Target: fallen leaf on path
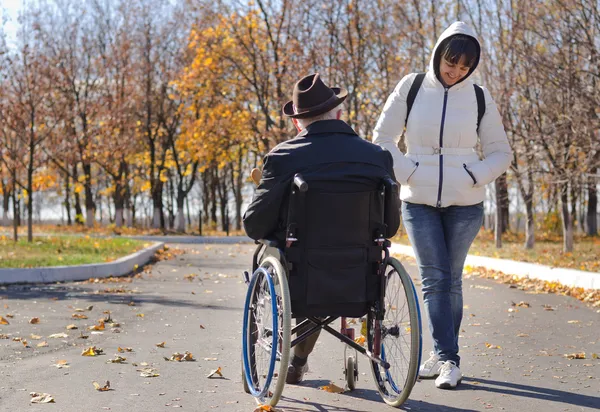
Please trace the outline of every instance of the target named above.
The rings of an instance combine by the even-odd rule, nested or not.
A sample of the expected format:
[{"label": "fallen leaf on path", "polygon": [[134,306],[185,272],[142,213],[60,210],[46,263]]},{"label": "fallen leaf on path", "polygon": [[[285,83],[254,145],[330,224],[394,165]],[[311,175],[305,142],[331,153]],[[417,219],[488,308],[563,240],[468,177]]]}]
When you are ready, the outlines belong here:
[{"label": "fallen leaf on path", "polygon": [[79,328],[74,324],[69,324],[71,325],[67,325],[66,328],[68,330],[74,330]]},{"label": "fallen leaf on path", "polygon": [[576,353],[568,354],[564,354],[564,357],[571,360],[574,359],[586,359],[586,356],[584,352],[580,353]]},{"label": "fallen leaf on path", "polygon": [[39,343],[35,346],[40,347],[47,347],[50,345],[45,341],[43,341]]},{"label": "fallen leaf on path", "polygon": [[517,337],[529,337],[529,334],[524,333],[521,333],[517,334]]},{"label": "fallen leaf on path", "polygon": [[500,346],[491,344],[492,343],[485,343],[485,346],[490,349],[503,349]]},{"label": "fallen leaf on path", "polygon": [[550,305],[545,304],[543,305],[542,305],[544,309],[544,310],[549,311],[553,311],[556,309],[554,308]]},{"label": "fallen leaf on path", "polygon": [[145,315],[143,313],[139,313],[135,316],[143,318]]},{"label": "fallen leaf on path", "polygon": [[82,308],[75,308],[75,310],[74,308],[75,312],[83,312],[86,310]]},{"label": "fallen leaf on path", "polygon": [[166,342],[163,342],[155,344],[156,346],[161,348],[165,348],[165,346]]},{"label": "fallen leaf on path", "polygon": [[42,339],[42,336],[37,335],[33,334],[31,334],[30,337],[33,340],[38,340]]},{"label": "fallen leaf on path", "polygon": [[92,346],[88,348],[83,350],[82,355],[83,356],[97,356],[103,354],[103,350],[101,348],[97,348],[94,346]]},{"label": "fallen leaf on path", "polygon": [[511,301],[512,306],[515,306],[529,308],[530,306],[530,304],[528,302],[522,301],[518,303],[512,302]]},{"label": "fallen leaf on path", "polygon": [[128,306],[132,306],[130,307],[135,306],[136,306],[135,302],[132,301],[128,303]]},{"label": "fallen leaf on path", "polygon": [[86,308],[89,312],[90,311],[93,309],[93,305],[91,305]]},{"label": "fallen leaf on path", "polygon": [[329,385],[322,386],[318,388],[321,390],[323,390],[327,392],[340,394],[345,392],[343,388],[337,386],[332,382],[331,381]]},{"label": "fallen leaf on path", "polygon": [[215,358],[204,358],[205,361],[216,361],[219,359]]},{"label": "fallen leaf on path", "polygon": [[29,320],[30,325],[31,324],[39,324],[40,320],[38,317],[34,317]]},{"label": "fallen leaf on path", "polygon": [[207,378],[212,378],[216,376],[221,377],[223,377],[222,371],[221,367],[218,367],[218,368],[210,372],[207,376]]},{"label": "fallen leaf on path", "polygon": [[114,359],[110,359],[107,363],[117,363],[121,364],[126,363],[126,358],[122,357],[117,355]]},{"label": "fallen leaf on path", "polygon": [[58,360],[56,364],[54,366],[60,369],[63,368],[68,368],[70,367],[67,360]]},{"label": "fallen leaf on path", "polygon": [[47,337],[50,338],[56,338],[54,339],[63,338],[67,338],[69,335],[65,333],[55,333],[57,334],[52,334]]},{"label": "fallen leaf on path", "polygon": [[55,401],[52,395],[45,393],[30,392],[30,396],[33,398],[29,401],[32,403],[55,403]]},{"label": "fallen leaf on path", "polygon": [[195,274],[187,274],[189,275],[185,275],[184,278],[185,279],[191,282],[199,275]]},{"label": "fallen leaf on path", "polygon": [[183,354],[177,352],[172,355],[171,358],[168,358],[164,357],[165,360],[170,361],[175,361],[179,362],[188,361],[196,361],[193,357],[192,353],[191,353],[187,351]]},{"label": "fallen leaf on path", "polygon": [[595,353],[592,353],[592,359],[600,359],[599,355]]},{"label": "fallen leaf on path", "polygon": [[105,330],[105,325],[104,321],[100,321],[98,325],[96,325],[88,327],[88,330],[100,331]]},{"label": "fallen leaf on path", "polygon": [[124,348],[118,347],[118,349],[117,349],[119,353],[129,352],[133,352],[133,348],[128,347]]},{"label": "fallen leaf on path", "polygon": [[581,322],[578,320],[570,320],[569,319],[568,324],[578,324]]},{"label": "fallen leaf on path", "polygon": [[8,318],[12,318],[10,319],[14,318],[14,315],[10,314],[6,314],[7,319]]},{"label": "fallen leaf on path", "polygon": [[82,331],[80,334],[80,336],[78,336],[78,338],[83,339],[88,339],[89,335],[84,335]]},{"label": "fallen leaf on path", "polygon": [[30,348],[30,346],[28,344],[27,340],[23,339],[22,338],[21,342],[25,348]]},{"label": "fallen leaf on path", "polygon": [[74,319],[88,319],[88,317],[86,315],[82,314],[76,314],[78,313],[72,315],[73,320]]},{"label": "fallen leaf on path", "polygon": [[9,339],[9,336],[5,334],[0,334],[0,339]]},{"label": "fallen leaf on path", "polygon": [[4,317],[0,316],[0,325],[9,325],[9,323]]},{"label": "fallen leaf on path", "polygon": [[264,412],[262,411],[271,412],[282,412],[282,410],[274,408],[273,406],[269,405],[261,405],[257,407],[253,412]]},{"label": "fallen leaf on path", "polygon": [[92,383],[97,391],[109,391],[111,390],[109,381],[106,381],[106,384],[103,386],[101,386],[98,382],[94,381]]},{"label": "fallen leaf on path", "polygon": [[362,346],[364,346],[366,338],[364,338],[366,337],[362,335],[354,339],[354,342]]},{"label": "fallen leaf on path", "polygon": [[205,329],[204,325],[200,324],[200,329]]},{"label": "fallen leaf on path", "polygon": [[156,377],[160,376],[157,372],[155,368],[146,368],[142,369],[138,369],[137,371],[141,372],[140,375],[142,377]]}]

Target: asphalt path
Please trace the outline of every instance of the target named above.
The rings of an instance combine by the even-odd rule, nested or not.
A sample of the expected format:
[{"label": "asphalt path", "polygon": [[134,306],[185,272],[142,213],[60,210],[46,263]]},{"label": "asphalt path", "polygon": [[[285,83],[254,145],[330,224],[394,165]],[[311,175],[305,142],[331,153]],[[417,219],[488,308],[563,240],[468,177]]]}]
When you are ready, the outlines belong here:
[{"label": "asphalt path", "polygon": [[[50,410],[63,412],[102,411],[164,411],[179,407],[192,411],[253,411],[256,405],[253,399],[242,391],[240,369],[242,307],[246,287],[240,274],[250,266],[254,246],[246,244],[198,244],[180,246],[187,253],[172,260],[157,263],[150,271],[117,283],[78,282],[47,285],[14,285],[0,288],[0,313],[10,324],[0,326],[0,411]],[[588,411],[600,409],[600,360],[592,358],[594,353],[600,355],[600,313],[569,297],[549,294],[531,294],[488,280],[467,278],[464,283],[465,307],[461,345],[463,383],[454,391],[436,389],[432,380],[418,381],[402,410],[419,411]],[[303,385],[286,385],[278,411],[333,411],[337,412],[390,410],[378,396],[365,358],[359,358],[359,379],[356,391],[336,394],[317,389],[331,382],[343,387],[343,346],[331,337],[323,335],[309,361],[309,372]],[[30,392],[50,393],[55,398],[55,404],[30,405]],[[93,332],[87,329],[109,315],[117,326]],[[193,354],[195,362],[174,362],[163,359],[187,351]],[[105,354],[94,357],[80,356],[83,350],[93,345],[103,349]],[[154,368],[158,377],[141,377],[139,369]],[[428,332],[424,330],[424,358],[431,347]],[[96,391],[93,380],[104,386],[109,380],[111,391]],[[127,358],[124,364],[107,363],[117,355]],[[224,377],[207,378],[208,374],[219,367]],[[585,353],[585,359],[568,359],[564,354]],[[417,280],[416,268],[407,262],[410,274]],[[61,359],[68,362],[68,368],[54,367]],[[73,319],[72,314],[86,315],[88,319]],[[132,352],[116,353],[119,348],[132,348]],[[71,323],[78,326],[78,330],[66,330]],[[66,333],[67,337],[49,337],[59,333]],[[27,339],[27,346],[13,338]],[[511,306],[524,301],[530,306]],[[36,316],[40,323],[29,323]],[[164,342],[164,348],[155,345]]]}]

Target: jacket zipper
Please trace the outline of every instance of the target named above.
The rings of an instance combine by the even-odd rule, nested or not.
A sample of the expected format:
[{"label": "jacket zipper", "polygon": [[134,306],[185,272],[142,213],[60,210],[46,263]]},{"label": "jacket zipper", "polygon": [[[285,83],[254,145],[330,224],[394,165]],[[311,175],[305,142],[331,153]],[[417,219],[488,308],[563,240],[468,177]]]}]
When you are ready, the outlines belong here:
[{"label": "jacket zipper", "polygon": [[440,128],[439,143],[440,150],[439,167],[439,181],[437,202],[436,204],[438,208],[441,207],[441,199],[443,180],[443,156],[441,152],[443,145],[443,133],[444,129],[446,112],[448,93],[449,88],[445,87],[444,96],[442,116]]},{"label": "jacket zipper", "polygon": [[474,185],[478,184],[477,183],[477,181],[473,173],[470,171],[465,163],[463,163],[463,167],[466,172],[468,173],[472,180]]}]

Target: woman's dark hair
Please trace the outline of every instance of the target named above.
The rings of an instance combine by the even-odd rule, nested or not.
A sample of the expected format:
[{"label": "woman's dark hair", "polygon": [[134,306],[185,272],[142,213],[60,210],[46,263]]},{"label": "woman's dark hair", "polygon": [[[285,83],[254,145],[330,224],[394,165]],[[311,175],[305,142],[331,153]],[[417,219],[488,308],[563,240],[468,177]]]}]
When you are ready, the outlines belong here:
[{"label": "woman's dark hair", "polygon": [[466,67],[473,68],[478,63],[479,55],[479,47],[475,40],[471,37],[466,35],[454,35],[441,44],[440,49],[439,56],[452,64],[458,64],[463,56]]}]

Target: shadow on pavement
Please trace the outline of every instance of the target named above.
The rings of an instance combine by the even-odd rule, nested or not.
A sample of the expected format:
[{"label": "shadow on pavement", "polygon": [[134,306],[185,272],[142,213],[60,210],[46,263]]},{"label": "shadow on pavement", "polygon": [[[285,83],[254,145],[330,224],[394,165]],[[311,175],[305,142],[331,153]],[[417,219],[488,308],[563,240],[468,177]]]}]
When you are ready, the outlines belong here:
[{"label": "shadow on pavement", "polygon": [[[60,301],[74,299],[82,299],[94,302],[102,302],[114,304],[122,304],[127,305],[133,301],[138,306],[145,304],[154,304],[172,307],[186,307],[202,309],[243,312],[243,307],[235,307],[200,303],[189,300],[181,300],[170,298],[160,295],[151,295],[140,293],[94,293],[98,289],[90,288],[57,285],[35,284],[30,285],[13,285],[0,288],[0,299],[6,299],[25,300],[27,299],[40,300],[44,299]],[[118,289],[127,286],[126,290],[130,290],[127,284],[104,284],[102,289]]]},{"label": "shadow on pavement", "polygon": [[[321,403],[313,402],[309,400],[298,400],[282,396],[281,401],[299,406],[281,406],[282,410],[286,412],[356,412],[356,409],[351,409],[345,406],[329,405]],[[445,405],[438,405],[422,401],[408,399],[398,410],[405,411],[434,412],[477,412],[476,410],[470,409],[449,407]],[[372,400],[376,402],[373,410],[383,410],[389,408],[383,401],[377,392],[373,390],[358,390],[341,394],[340,398],[347,396],[363,399]],[[392,407],[390,410],[394,410]]]},{"label": "shadow on pavement", "polygon": [[[571,392],[539,387],[525,385],[517,383],[507,382],[502,382],[484,379],[463,378],[463,382],[461,386],[466,386],[470,389],[478,390],[509,395],[518,396],[554,402],[558,402],[576,406],[584,407],[597,408],[600,406],[600,397],[579,394]],[[469,385],[469,382],[479,382],[479,385]]]}]

